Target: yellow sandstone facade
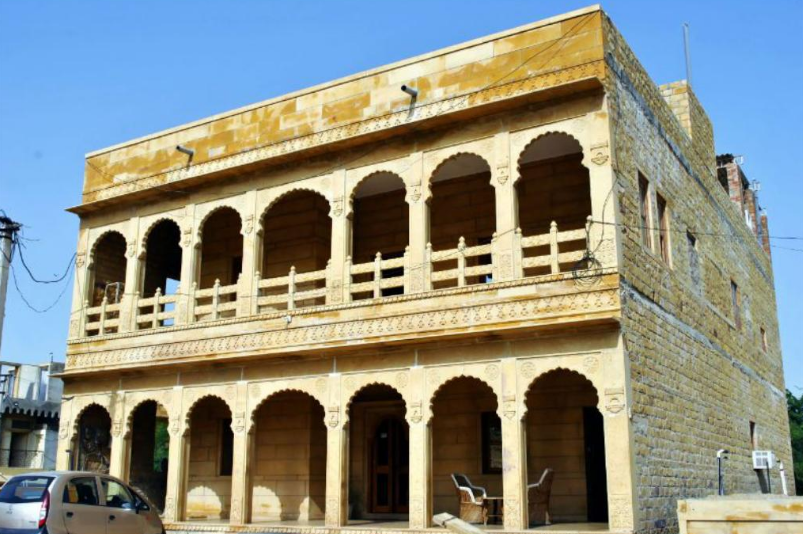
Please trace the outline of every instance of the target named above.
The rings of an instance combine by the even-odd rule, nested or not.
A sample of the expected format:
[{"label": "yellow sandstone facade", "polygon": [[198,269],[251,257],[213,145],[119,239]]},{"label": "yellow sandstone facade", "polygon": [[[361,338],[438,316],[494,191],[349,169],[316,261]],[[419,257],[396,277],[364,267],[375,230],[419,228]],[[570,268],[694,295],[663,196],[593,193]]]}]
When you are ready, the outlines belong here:
[{"label": "yellow sandstone facade", "polygon": [[770,259],[717,179],[711,123],[686,84],[655,87],[605,14],[591,7],[278,98],[88,154],[82,204],[71,209],[81,217],[58,458],[58,466],[107,470],[141,487],[163,508],[166,521],[177,532],[421,531],[432,527],[433,513],[460,511],[452,474],[462,474],[487,490],[489,510],[508,532],[537,528],[547,519],[527,494],[546,469],[554,471],[548,518],[571,531],[656,532],[677,531],[676,501],[715,492],[715,452],[722,447],[732,452],[729,490],[755,491],[759,481],[746,462],[753,447],[769,448],[792,465]]}]

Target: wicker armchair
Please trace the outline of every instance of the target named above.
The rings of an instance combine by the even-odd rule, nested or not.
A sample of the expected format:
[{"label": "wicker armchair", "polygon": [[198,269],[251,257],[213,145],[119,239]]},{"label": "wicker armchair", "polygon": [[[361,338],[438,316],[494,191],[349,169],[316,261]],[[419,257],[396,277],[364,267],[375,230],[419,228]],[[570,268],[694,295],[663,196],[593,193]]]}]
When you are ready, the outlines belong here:
[{"label": "wicker armchair", "polygon": [[528,485],[528,504],[529,520],[530,524],[537,523],[551,524],[549,505],[552,484],[554,477],[554,472],[550,467],[544,470],[539,482]]},{"label": "wicker armchair", "polygon": [[472,485],[468,477],[459,473],[453,473],[451,477],[454,483],[459,502],[459,518],[470,523],[480,523],[487,524],[489,509],[489,501],[486,500],[487,494],[485,488]]}]

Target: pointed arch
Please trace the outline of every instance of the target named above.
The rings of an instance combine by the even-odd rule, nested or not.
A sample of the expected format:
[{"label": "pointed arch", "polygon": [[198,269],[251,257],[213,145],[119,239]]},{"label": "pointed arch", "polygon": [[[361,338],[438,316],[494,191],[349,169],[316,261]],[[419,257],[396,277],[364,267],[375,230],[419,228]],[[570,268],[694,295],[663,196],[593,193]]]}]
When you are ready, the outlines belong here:
[{"label": "pointed arch", "polygon": [[[259,220],[259,251],[257,255],[257,269],[263,279],[287,276],[294,266],[297,273],[308,273],[325,269],[330,259],[332,247],[331,239],[332,233],[331,205],[325,195],[316,189],[307,187],[295,187],[283,193],[271,201],[262,213]],[[325,288],[325,279],[319,279],[312,282],[307,282],[296,288],[296,292]],[[322,297],[309,302],[298,302],[299,307],[322,304],[326,300]],[[267,290],[263,296],[272,296]],[[284,291],[283,287],[275,290]]]},{"label": "pointed arch", "polygon": [[[579,140],[571,134],[560,131],[548,131],[531,140],[519,154],[515,185],[518,208],[518,225],[524,237],[549,235],[553,228],[558,232],[558,249],[565,259],[557,268],[561,272],[576,268],[577,257],[586,247],[585,233],[580,236],[564,233],[585,228],[588,218],[592,213],[590,171],[584,164],[583,148]],[[533,266],[525,266],[524,276],[538,276],[552,273],[553,266],[541,262]],[[526,248],[524,252],[525,258],[544,256],[550,253],[549,245]]]},{"label": "pointed arch", "polygon": [[[114,229],[110,229],[103,232],[93,243],[90,249],[89,262],[89,281],[87,285],[85,298],[89,300],[90,306],[99,306],[105,295],[110,297],[110,303],[118,303],[124,293],[127,269],[127,252],[130,246],[122,232]],[[112,290],[111,294],[107,295],[107,288]]]},{"label": "pointed arch", "polygon": [[[431,197],[429,201],[430,213],[430,242],[434,251],[448,251],[464,247],[489,246],[496,231],[496,190],[491,181],[491,167],[484,157],[469,151],[460,151],[440,161],[429,178]],[[472,276],[465,280],[467,284],[491,282],[492,261],[490,251],[486,254],[468,256],[466,264],[468,268],[484,266],[480,274]],[[447,256],[447,261],[437,261],[433,263],[433,281],[439,272],[457,269],[457,254]],[[457,276],[433,282],[435,290],[458,286]]]},{"label": "pointed arch", "polygon": [[[526,452],[527,478],[535,482],[545,476],[554,478],[551,495],[552,504],[548,505],[549,517],[554,522],[588,521],[606,523],[608,519],[607,508],[607,482],[604,426],[606,421],[599,408],[599,391],[590,378],[580,370],[559,366],[540,373],[532,379],[525,395],[524,427],[528,436]],[[547,504],[536,494],[530,494],[528,510],[530,524],[543,524],[546,520]]]},{"label": "pointed arch", "polygon": [[203,217],[198,229],[199,235],[198,242],[200,246],[196,279],[199,289],[208,288],[214,286],[216,280],[220,280],[221,285],[230,285],[236,283],[242,271],[242,262],[244,241],[242,232],[243,226],[243,218],[237,209],[228,204],[224,204],[213,209]]},{"label": "pointed arch", "polygon": [[[252,464],[249,481],[250,518],[245,519],[250,522],[281,521],[311,521],[324,519],[325,514],[326,494],[327,430],[324,420],[325,409],[321,401],[308,391],[294,388],[283,388],[267,395],[252,411],[249,437],[251,450],[255,451],[259,460]],[[295,481],[288,490],[287,479]]]}]

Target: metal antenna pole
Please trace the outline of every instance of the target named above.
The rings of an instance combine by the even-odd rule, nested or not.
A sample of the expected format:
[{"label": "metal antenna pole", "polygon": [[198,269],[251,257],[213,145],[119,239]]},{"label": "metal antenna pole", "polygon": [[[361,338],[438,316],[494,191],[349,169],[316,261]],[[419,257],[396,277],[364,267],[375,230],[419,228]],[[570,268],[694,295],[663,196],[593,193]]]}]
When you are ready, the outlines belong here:
[{"label": "metal antenna pole", "polygon": [[684,48],[685,55],[686,77],[687,83],[690,87],[692,85],[692,81],[691,60],[690,56],[689,35],[689,22],[684,22],[683,26]]}]

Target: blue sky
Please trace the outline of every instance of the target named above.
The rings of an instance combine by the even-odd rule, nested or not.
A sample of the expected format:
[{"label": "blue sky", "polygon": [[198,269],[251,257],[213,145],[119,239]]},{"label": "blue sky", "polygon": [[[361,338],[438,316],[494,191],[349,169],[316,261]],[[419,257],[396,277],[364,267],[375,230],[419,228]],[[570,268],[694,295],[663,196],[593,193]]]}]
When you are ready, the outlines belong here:
[{"label": "blue sky", "polygon": [[[62,272],[76,245],[78,218],[62,210],[79,203],[85,152],[353,73],[585,6],[582,1],[414,1],[403,2],[351,1],[205,1],[29,2],[4,0],[0,2],[0,208],[26,225],[26,259],[42,279]],[[612,1],[603,4],[654,80],[663,83],[684,78],[681,25],[690,22],[694,88],[714,123],[717,151],[744,154],[747,176],[762,183],[761,202],[769,212],[772,236],[803,236],[803,174],[801,170],[803,110],[803,1],[670,1],[666,2]],[[23,302],[10,281],[1,359],[27,361],[63,360],[71,290],[46,314],[34,314]],[[773,253],[787,385],[798,393],[803,393],[803,287],[803,252],[774,248]],[[64,286],[36,286],[18,270],[20,288],[35,307],[49,306]],[[803,241],[778,241],[776,245],[803,250]]]}]

